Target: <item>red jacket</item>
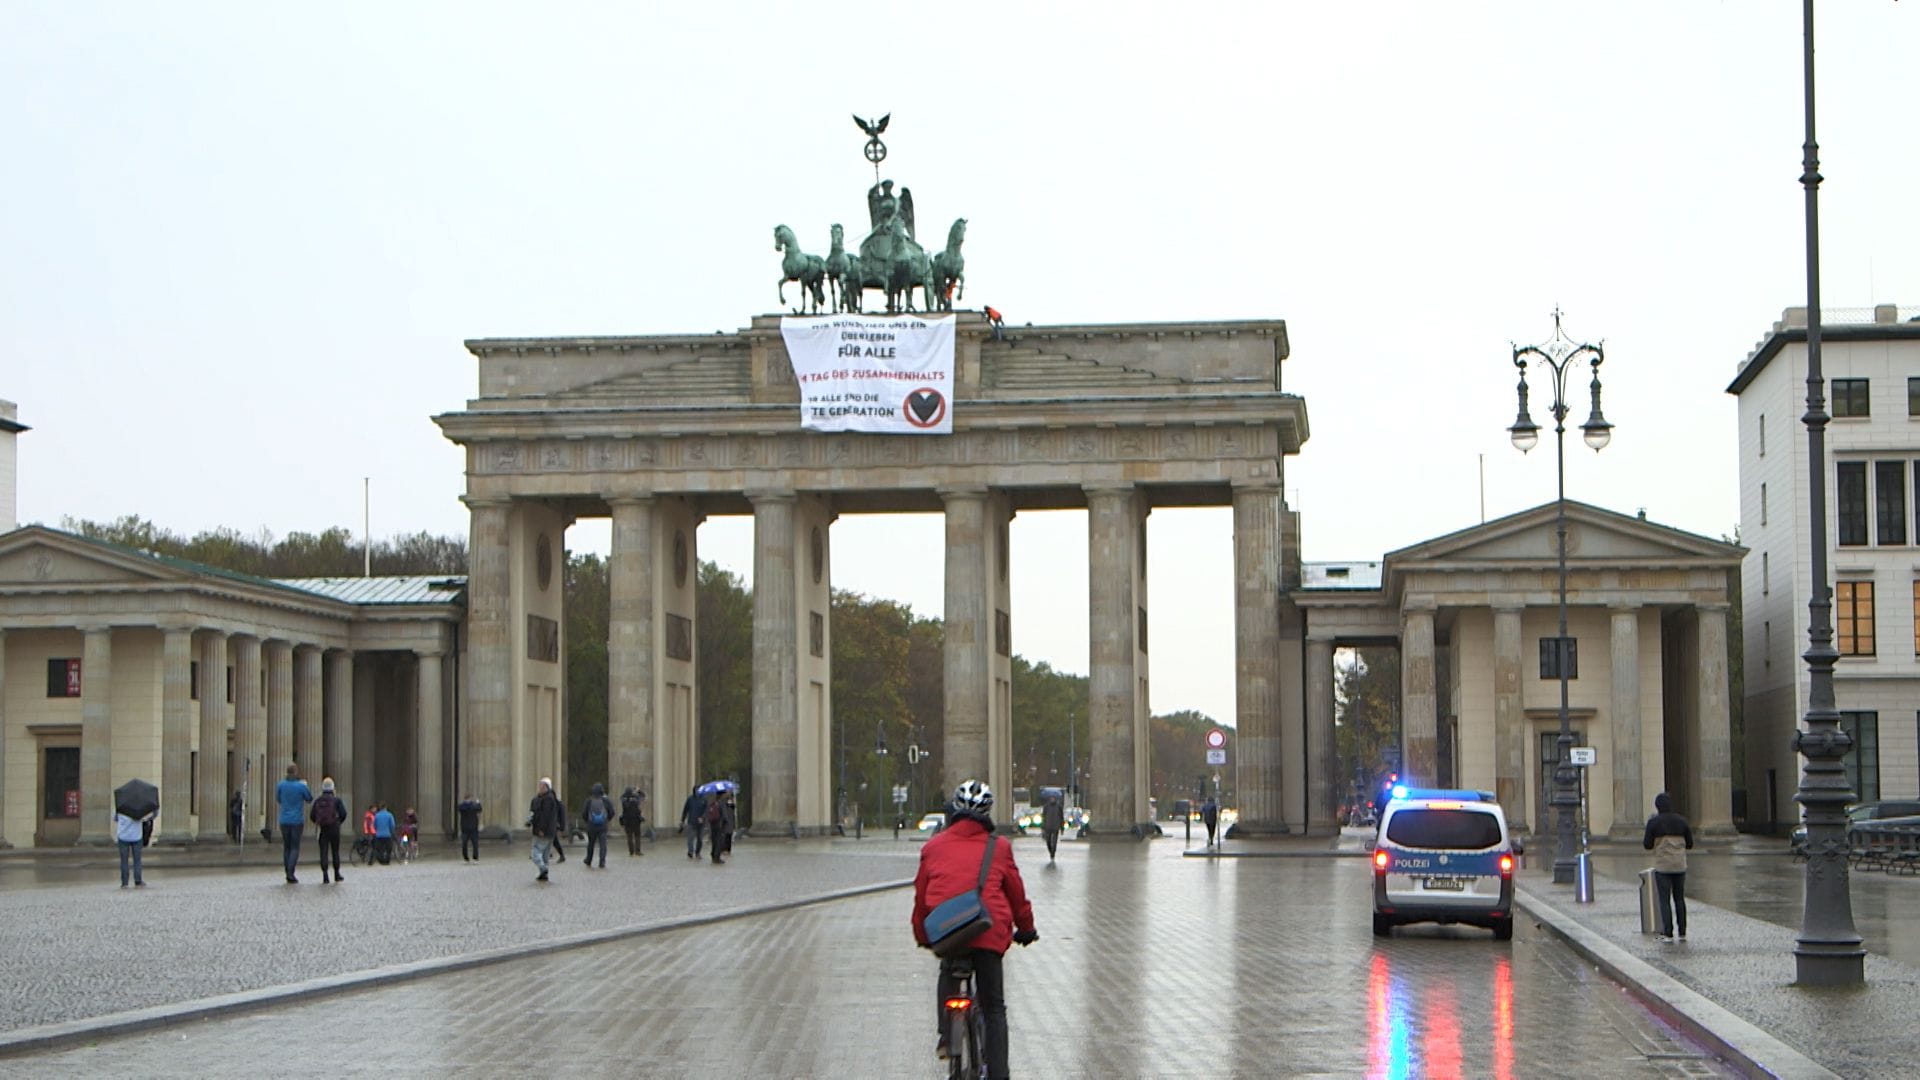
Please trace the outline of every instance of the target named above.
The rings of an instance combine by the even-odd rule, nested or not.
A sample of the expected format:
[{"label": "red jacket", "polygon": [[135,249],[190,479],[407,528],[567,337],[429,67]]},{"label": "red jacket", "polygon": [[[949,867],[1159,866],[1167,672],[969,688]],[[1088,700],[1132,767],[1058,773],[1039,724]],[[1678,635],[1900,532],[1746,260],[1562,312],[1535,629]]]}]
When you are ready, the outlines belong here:
[{"label": "red jacket", "polygon": [[[939,904],[976,888],[987,838],[987,828],[973,818],[960,818],[925,842],[915,883],[915,900],[912,925],[917,943],[926,944],[922,923],[927,913]],[[1004,954],[1011,945],[1014,929],[1034,930],[1034,920],[1009,840],[1003,836],[996,844],[984,891],[984,902],[994,922],[991,928],[973,940],[972,947]]]}]

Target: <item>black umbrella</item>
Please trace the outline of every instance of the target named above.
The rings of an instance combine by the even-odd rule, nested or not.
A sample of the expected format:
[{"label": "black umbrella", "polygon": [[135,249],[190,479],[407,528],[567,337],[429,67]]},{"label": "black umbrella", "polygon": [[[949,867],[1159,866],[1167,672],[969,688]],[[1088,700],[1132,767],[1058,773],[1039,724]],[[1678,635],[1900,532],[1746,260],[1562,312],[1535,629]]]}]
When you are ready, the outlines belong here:
[{"label": "black umbrella", "polygon": [[114,791],[116,811],[127,817],[139,820],[156,813],[160,805],[157,787],[152,783],[138,779],[132,779]]}]

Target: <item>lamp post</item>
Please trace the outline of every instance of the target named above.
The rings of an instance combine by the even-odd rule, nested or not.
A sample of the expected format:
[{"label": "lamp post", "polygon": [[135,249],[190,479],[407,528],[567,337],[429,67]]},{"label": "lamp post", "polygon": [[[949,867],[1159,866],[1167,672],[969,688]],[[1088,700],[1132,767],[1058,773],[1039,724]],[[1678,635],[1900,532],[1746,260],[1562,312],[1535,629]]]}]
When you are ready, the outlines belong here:
[{"label": "lamp post", "polygon": [[1813,986],[1854,985],[1864,982],[1864,948],[1851,913],[1845,807],[1855,798],[1842,761],[1853,746],[1850,736],[1840,728],[1833,683],[1837,652],[1832,644],[1831,587],[1828,576],[1824,431],[1827,423],[1821,355],[1817,206],[1819,175],[1815,122],[1813,0],[1803,0],[1805,127],[1802,182],[1805,193],[1805,238],[1807,277],[1807,394],[1804,421],[1808,431],[1808,483],[1810,503],[1811,590],[1809,602],[1809,646],[1803,657],[1809,668],[1808,702],[1803,725],[1794,733],[1793,746],[1806,760],[1795,799],[1806,809],[1808,857],[1804,874],[1803,916],[1794,947],[1797,984]]},{"label": "lamp post", "polygon": [[1544,344],[1513,347],[1513,362],[1519,372],[1517,420],[1509,429],[1512,444],[1525,454],[1538,443],[1539,428],[1529,416],[1526,368],[1536,360],[1551,371],[1554,394],[1551,409],[1555,421],[1557,490],[1556,525],[1558,563],[1558,632],[1555,649],[1560,695],[1558,715],[1559,727],[1551,804],[1555,808],[1557,840],[1552,879],[1557,884],[1573,883],[1577,858],[1575,824],[1579,801],[1577,770],[1570,763],[1572,740],[1568,700],[1570,655],[1567,619],[1567,574],[1564,457],[1565,420],[1570,410],[1566,393],[1566,373],[1582,358],[1591,364],[1591,414],[1581,428],[1586,445],[1598,452],[1610,442],[1611,426],[1601,415],[1599,369],[1604,359],[1603,345],[1577,344],[1565,335],[1561,324],[1561,312],[1554,311],[1555,335]]}]

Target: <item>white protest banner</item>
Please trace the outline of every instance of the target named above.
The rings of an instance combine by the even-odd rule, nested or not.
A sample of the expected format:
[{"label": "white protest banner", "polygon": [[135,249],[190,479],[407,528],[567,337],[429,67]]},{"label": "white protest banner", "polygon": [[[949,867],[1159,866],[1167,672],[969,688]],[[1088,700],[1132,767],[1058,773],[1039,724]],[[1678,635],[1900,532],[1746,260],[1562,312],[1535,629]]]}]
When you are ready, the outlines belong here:
[{"label": "white protest banner", "polygon": [[849,314],[823,317],[782,317],[782,333],[800,390],[801,424],[806,430],[895,434],[950,434],[952,430],[952,398],[955,340],[954,317],[872,316]]}]

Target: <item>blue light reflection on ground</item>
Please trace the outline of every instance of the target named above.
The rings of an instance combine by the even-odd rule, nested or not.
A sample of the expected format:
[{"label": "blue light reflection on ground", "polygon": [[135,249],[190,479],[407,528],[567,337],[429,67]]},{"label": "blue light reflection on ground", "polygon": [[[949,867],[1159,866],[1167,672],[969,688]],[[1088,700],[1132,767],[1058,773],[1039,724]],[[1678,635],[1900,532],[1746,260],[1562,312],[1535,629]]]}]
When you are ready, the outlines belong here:
[{"label": "blue light reflection on ground", "polygon": [[[1417,1076],[1464,1076],[1468,1068],[1454,979],[1430,980],[1423,990],[1414,990],[1405,979],[1394,977],[1390,957],[1384,949],[1372,955],[1368,980],[1368,1076],[1377,1080],[1408,1080]],[[1491,1027],[1486,1036],[1491,1049],[1492,1075],[1498,1080],[1512,1080],[1514,1056],[1513,980],[1510,956],[1502,954],[1493,957]],[[1415,1055],[1416,1037],[1419,1042],[1419,1054]]]}]

